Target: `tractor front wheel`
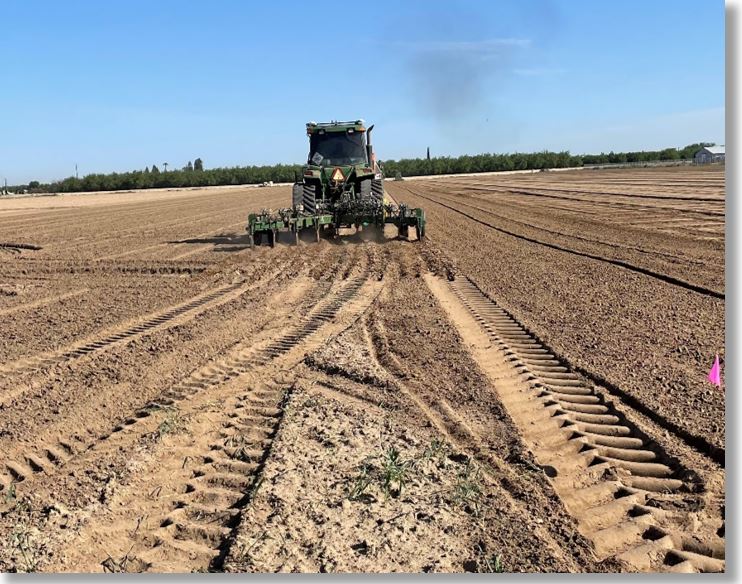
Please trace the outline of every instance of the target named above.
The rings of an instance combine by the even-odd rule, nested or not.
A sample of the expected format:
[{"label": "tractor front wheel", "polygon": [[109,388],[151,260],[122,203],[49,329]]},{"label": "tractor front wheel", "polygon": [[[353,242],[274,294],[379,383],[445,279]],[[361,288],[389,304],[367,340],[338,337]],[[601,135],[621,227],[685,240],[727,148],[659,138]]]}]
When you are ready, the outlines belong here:
[{"label": "tractor front wheel", "polygon": [[317,185],[311,184],[304,184],[302,188],[302,202],[305,214],[315,215],[317,211],[317,206],[318,190]]},{"label": "tractor front wheel", "polygon": [[292,205],[295,210],[299,205],[303,205],[304,193],[304,183],[294,183],[292,190]]}]

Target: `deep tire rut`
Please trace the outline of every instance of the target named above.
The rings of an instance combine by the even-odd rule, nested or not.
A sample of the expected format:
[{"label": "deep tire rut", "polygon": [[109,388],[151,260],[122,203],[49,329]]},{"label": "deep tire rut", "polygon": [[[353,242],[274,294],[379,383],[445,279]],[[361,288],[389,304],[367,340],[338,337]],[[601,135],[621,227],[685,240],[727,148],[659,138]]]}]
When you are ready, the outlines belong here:
[{"label": "deep tire rut", "polygon": [[218,572],[229,548],[225,544],[240,521],[240,510],[248,504],[259,482],[263,467],[282,419],[284,406],[292,385],[285,383],[265,382],[224,404],[221,424],[215,439],[198,455],[189,457],[188,464],[192,475],[180,485],[179,492],[168,502],[171,509],[159,522],[159,527],[152,533],[143,534],[142,542],[150,547],[137,555],[140,570],[182,570],[182,565],[197,564],[199,568]]},{"label": "deep tire rut", "polygon": [[467,278],[458,278],[449,284],[450,291],[494,346],[501,363],[491,368],[499,382],[495,385],[509,413],[520,429],[569,512],[575,517],[582,533],[592,541],[599,558],[616,557],[637,571],[720,572],[725,571],[723,521],[720,517],[717,525],[704,525],[693,529],[695,507],[704,488],[697,475],[669,456],[648,436],[633,424],[587,380],[540,343],[531,333]]}]

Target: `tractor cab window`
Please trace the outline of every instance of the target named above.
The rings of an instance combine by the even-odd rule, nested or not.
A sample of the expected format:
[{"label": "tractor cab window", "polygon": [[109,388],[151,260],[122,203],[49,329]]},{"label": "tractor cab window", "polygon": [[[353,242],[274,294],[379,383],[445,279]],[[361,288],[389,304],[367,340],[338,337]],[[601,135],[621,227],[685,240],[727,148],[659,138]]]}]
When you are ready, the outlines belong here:
[{"label": "tractor cab window", "polygon": [[310,143],[309,164],[321,166],[336,166],[362,164],[366,162],[366,152],[362,132],[327,132],[323,134],[314,133],[310,137]]}]

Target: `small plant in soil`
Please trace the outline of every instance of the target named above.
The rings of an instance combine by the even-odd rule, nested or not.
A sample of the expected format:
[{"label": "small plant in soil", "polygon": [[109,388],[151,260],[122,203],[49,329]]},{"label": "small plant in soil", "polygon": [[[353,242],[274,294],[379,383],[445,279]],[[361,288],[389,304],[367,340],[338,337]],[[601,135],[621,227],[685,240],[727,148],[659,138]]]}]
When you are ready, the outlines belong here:
[{"label": "small plant in soil", "polygon": [[25,497],[17,498],[15,501],[14,511],[18,513],[28,514],[31,510],[31,504],[29,499]]},{"label": "small plant in soil", "polygon": [[358,474],[352,479],[348,491],[348,498],[355,501],[364,500],[371,496],[366,493],[372,485],[377,485],[384,494],[386,500],[390,497],[396,498],[400,496],[408,480],[410,471],[415,465],[416,460],[404,460],[399,450],[392,446],[385,450],[379,455],[366,458],[358,468]]},{"label": "small plant in soil", "polygon": [[366,491],[373,481],[373,469],[370,463],[367,461],[362,464],[358,474],[355,478],[349,494],[349,500],[358,500]]},{"label": "small plant in soil", "polygon": [[20,553],[21,559],[19,567],[19,571],[30,573],[36,571],[39,563],[38,553],[30,529],[24,524],[17,524],[14,528],[11,537],[11,546]]},{"label": "small plant in soil", "polygon": [[131,559],[129,555],[134,547],[133,544],[125,555],[118,559],[113,558],[110,554],[108,556],[101,564],[105,572],[116,573],[127,573]]},{"label": "small plant in soil", "polygon": [[184,431],[185,427],[186,419],[177,408],[169,408],[165,418],[160,424],[156,433],[156,439],[160,440],[165,436],[169,434],[175,434]]},{"label": "small plant in soil", "polygon": [[268,530],[264,530],[249,546],[245,548],[243,544],[242,549],[239,555],[245,563],[251,564],[253,560],[251,553],[254,547],[269,538],[267,531]]},{"label": "small plant in soil", "polygon": [[4,497],[4,501],[6,505],[11,503],[16,500],[16,482],[11,482],[5,493]]},{"label": "small plant in soil", "polygon": [[500,554],[495,554],[485,558],[483,562],[483,567],[486,569],[481,571],[488,573],[504,573],[505,569]]},{"label": "small plant in soil", "polygon": [[446,446],[445,442],[437,438],[433,438],[430,444],[424,450],[420,458],[422,462],[427,462],[433,460],[437,463],[439,463],[445,458],[446,452]]},{"label": "small plant in soil", "polygon": [[453,503],[467,511],[478,515],[479,507],[479,503],[482,493],[480,482],[480,470],[474,466],[471,462],[468,462],[463,470],[459,473],[453,494]]},{"label": "small plant in soil", "polygon": [[399,451],[394,447],[390,447],[384,454],[382,458],[381,469],[381,475],[382,489],[387,499],[389,496],[396,497],[400,496],[406,482],[408,473],[411,463],[401,459]]}]

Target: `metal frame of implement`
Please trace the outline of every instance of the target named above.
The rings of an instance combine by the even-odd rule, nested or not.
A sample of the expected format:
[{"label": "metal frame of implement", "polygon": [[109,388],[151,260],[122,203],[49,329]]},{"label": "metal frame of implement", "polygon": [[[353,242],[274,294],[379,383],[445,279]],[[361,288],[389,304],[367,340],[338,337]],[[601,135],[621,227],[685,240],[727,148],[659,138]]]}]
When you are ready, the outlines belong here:
[{"label": "metal frame of implement", "polygon": [[424,238],[426,219],[423,209],[385,204],[382,213],[370,215],[353,216],[352,220],[346,215],[342,217],[329,213],[306,214],[301,211],[290,208],[279,209],[278,211],[264,210],[260,213],[249,214],[247,231],[249,236],[250,246],[261,245],[265,236],[268,246],[273,247],[278,239],[278,234],[282,232],[292,233],[294,243],[298,245],[300,231],[314,229],[316,242],[320,240],[321,233],[329,227],[336,236],[339,226],[353,224],[357,227],[361,225],[373,225],[380,227],[386,224],[394,224],[398,227],[399,236],[408,237],[409,227],[416,227],[418,239]]}]

